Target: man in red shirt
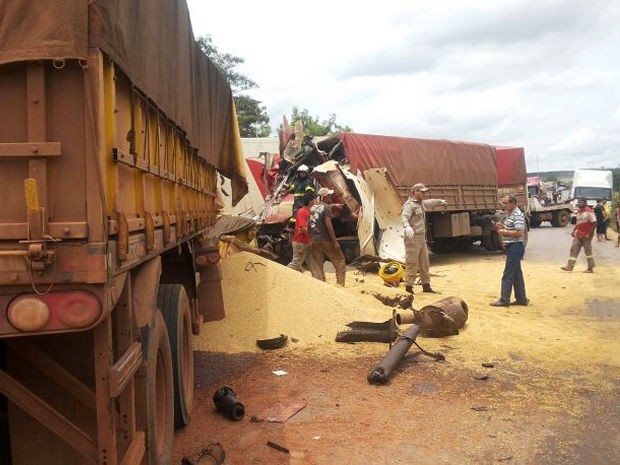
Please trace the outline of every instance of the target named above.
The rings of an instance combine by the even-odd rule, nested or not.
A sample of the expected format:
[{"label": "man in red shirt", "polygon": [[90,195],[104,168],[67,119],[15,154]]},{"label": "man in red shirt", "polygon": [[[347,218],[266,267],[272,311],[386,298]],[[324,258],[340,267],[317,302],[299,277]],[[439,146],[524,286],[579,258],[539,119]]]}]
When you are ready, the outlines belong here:
[{"label": "man in red shirt", "polygon": [[586,256],[588,268],[583,272],[592,273],[595,265],[592,250],[592,240],[597,221],[593,211],[587,204],[585,198],[580,198],[577,203],[578,209],[575,226],[571,234],[573,238],[568,260],[567,265],[560,268],[565,271],[572,271],[582,247],[583,247]]},{"label": "man in red shirt", "polygon": [[303,264],[305,262],[309,269],[312,269],[313,259],[311,252],[311,245],[312,241],[308,225],[310,214],[310,205],[314,197],[313,193],[306,193],[302,199],[302,207],[297,210],[294,233],[292,240],[293,256],[291,261],[287,266],[300,272],[304,272]]}]

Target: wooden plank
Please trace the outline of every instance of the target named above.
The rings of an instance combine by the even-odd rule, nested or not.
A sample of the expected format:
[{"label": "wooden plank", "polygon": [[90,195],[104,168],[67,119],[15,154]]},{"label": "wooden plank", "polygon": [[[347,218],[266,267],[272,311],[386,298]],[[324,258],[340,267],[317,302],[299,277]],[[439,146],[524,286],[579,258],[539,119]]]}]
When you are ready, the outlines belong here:
[{"label": "wooden plank", "polygon": [[117,421],[114,400],[110,395],[109,388],[109,381],[110,371],[112,367],[113,353],[111,319],[108,317],[93,330],[95,361],[95,383],[97,410],[97,421],[98,455],[100,464],[113,465],[118,465],[117,448]]},{"label": "wooden plank", "polygon": [[[88,237],[88,224],[85,222],[56,222],[47,224],[47,230],[48,234],[55,238],[68,239],[84,239]],[[0,224],[0,236],[5,240],[24,240],[28,239],[28,222],[21,223],[4,223]]]},{"label": "wooden plank", "polygon": [[132,380],[135,373],[142,362],[142,347],[140,343],[134,342],[129,347],[120,359],[115,363],[110,372],[109,383],[110,397],[117,397],[124,390],[128,383]]},{"label": "wooden plank", "polygon": [[137,431],[135,435],[122,460],[120,465],[136,465],[141,463],[145,453],[145,435],[144,431]]},{"label": "wooden plank", "polygon": [[[47,97],[46,92],[45,69],[42,63],[32,63],[28,65],[27,76],[27,96],[28,102],[27,111],[28,139],[35,141],[47,141]],[[43,208],[48,208],[48,194],[47,163],[45,158],[31,158],[28,163],[29,169],[29,177],[35,179],[38,187],[39,204]],[[42,226],[45,230],[45,220]]]},{"label": "wooden plank", "polygon": [[[110,375],[111,381],[110,391],[113,396],[118,392],[119,422],[120,433],[118,438],[119,454],[122,458],[121,463],[129,465],[139,464],[144,454],[145,445],[143,433],[136,432],[136,402],[134,376],[136,370],[140,367],[142,360],[142,349],[140,343],[134,342],[134,324],[132,314],[132,291],[129,279],[127,280],[122,293],[113,313],[115,320],[116,336],[115,341],[116,353],[125,353],[125,356],[115,363]],[[114,385],[112,385],[112,378],[115,378]]]},{"label": "wooden plank", "polygon": [[15,353],[26,360],[53,381],[64,389],[89,409],[94,412],[96,409],[96,405],[94,392],[56,362],[27,341],[22,339],[9,339],[4,341]]},{"label": "wooden plank", "polygon": [[0,369],[0,392],[4,393],[6,397],[56,435],[94,464],[98,463],[97,445],[95,441],[49,405],[35,395],[23,385],[17,381],[6,372]]},{"label": "wooden plank", "polygon": [[5,157],[21,157],[25,158],[40,157],[57,157],[61,155],[61,142],[26,142],[24,143],[0,143],[0,158]]}]

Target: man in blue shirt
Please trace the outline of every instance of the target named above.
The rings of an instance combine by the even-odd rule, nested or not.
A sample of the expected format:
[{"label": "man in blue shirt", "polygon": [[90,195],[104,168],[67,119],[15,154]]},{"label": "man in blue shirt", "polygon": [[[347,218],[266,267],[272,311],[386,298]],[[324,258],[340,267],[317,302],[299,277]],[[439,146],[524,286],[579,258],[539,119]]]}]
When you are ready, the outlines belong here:
[{"label": "man in blue shirt", "polygon": [[515,300],[512,305],[528,306],[529,300],[526,295],[525,284],[521,267],[521,261],[525,252],[524,238],[526,227],[526,222],[525,217],[517,205],[517,198],[513,195],[506,195],[501,200],[502,207],[508,214],[504,221],[496,223],[496,228],[503,242],[506,256],[505,265],[501,283],[501,295],[499,300],[489,305],[496,307],[507,307],[511,305],[510,296],[514,287]]}]

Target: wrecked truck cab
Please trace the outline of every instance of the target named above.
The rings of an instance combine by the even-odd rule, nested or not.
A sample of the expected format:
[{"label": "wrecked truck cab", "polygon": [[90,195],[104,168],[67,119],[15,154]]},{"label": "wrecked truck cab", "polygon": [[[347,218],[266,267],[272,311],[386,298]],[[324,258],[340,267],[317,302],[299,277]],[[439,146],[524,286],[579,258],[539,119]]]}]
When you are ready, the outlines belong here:
[{"label": "wrecked truck cab", "polygon": [[[355,254],[377,256],[384,259],[405,262],[401,209],[414,183],[423,182],[431,188],[430,197],[446,200],[448,205],[427,210],[427,239],[432,252],[448,252],[467,248],[476,242],[489,251],[501,250],[501,241],[488,218],[494,217],[497,206],[498,182],[494,148],[486,144],[347,133],[339,133],[314,139],[303,148],[291,149],[290,164],[285,172],[281,171],[282,180],[272,192],[271,198],[276,199],[288,178],[292,177],[297,166],[304,164],[312,168],[312,175],[317,181],[316,189],[321,186],[334,190],[334,201],[343,205],[342,214],[334,217],[334,227],[348,262]],[[267,222],[262,229],[266,240],[277,245],[281,240],[281,228],[274,228],[274,223]],[[266,211],[273,207],[274,200],[266,203]]]}]

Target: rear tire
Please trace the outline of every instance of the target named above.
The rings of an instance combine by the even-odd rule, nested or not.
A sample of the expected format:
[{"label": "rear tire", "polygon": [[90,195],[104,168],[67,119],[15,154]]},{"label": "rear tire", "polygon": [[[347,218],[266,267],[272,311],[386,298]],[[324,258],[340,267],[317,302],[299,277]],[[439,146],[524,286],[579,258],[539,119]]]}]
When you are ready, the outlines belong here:
[{"label": "rear tire", "polygon": [[561,210],[561,211],[554,212],[553,217],[551,223],[553,227],[565,227],[570,221],[570,216],[569,212],[565,210]]},{"label": "rear tire", "polygon": [[190,305],[185,289],[181,284],[164,284],[159,287],[158,306],[162,312],[166,325],[170,342],[172,362],[174,393],[174,422],[175,428],[182,428],[189,424],[193,407],[194,387],[194,374],[192,340],[192,327]]},{"label": "rear tire", "polygon": [[430,244],[430,249],[432,253],[441,254],[452,253],[456,250],[457,239],[437,239]]},{"label": "rear tire", "polygon": [[504,250],[503,244],[499,234],[497,231],[492,231],[491,234],[491,239],[494,249],[492,250]]},{"label": "rear tire", "polygon": [[174,405],[172,364],[169,340],[164,320],[160,311],[156,311],[154,327],[148,331],[145,360],[146,364],[146,444],[148,465],[169,465],[172,460],[172,450],[174,431]]},{"label": "rear tire", "polygon": [[542,220],[538,219],[534,220],[533,218],[530,222],[530,226],[534,228],[540,227]]},{"label": "rear tire", "polygon": [[493,244],[492,238],[490,233],[489,235],[485,235],[481,237],[481,245],[485,250],[490,251],[494,251],[495,249],[494,242]]}]

